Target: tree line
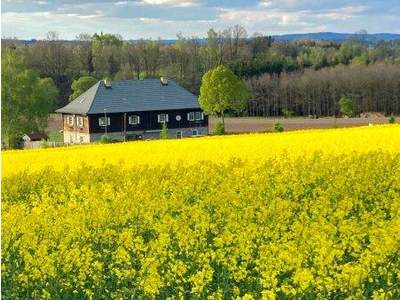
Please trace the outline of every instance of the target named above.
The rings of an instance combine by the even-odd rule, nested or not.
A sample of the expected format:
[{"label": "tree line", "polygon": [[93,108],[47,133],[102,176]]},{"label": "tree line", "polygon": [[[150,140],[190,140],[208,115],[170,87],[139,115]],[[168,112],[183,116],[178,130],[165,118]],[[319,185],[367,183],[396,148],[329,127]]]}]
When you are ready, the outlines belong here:
[{"label": "tree line", "polygon": [[279,75],[273,75],[267,74],[247,80],[247,84],[252,92],[252,98],[244,114],[252,116],[280,116],[288,114],[302,116],[334,116],[340,113],[339,99],[346,96],[353,104],[353,113],[357,115],[364,112],[381,112],[387,115],[394,114],[400,114],[400,64],[377,63],[369,65],[341,65],[334,67],[317,70],[311,69],[289,73],[285,72]]},{"label": "tree line", "polygon": [[[223,64],[229,66],[237,76],[251,81],[260,76],[284,77],[291,72],[298,74],[307,70],[315,71],[339,65],[372,65],[379,62],[394,64],[400,64],[400,42],[382,42],[375,44],[367,44],[363,39],[363,34],[356,34],[349,40],[341,44],[328,41],[305,41],[288,42],[276,41],[270,36],[259,34],[249,35],[244,27],[237,25],[218,32],[213,29],[209,30],[205,39],[178,35],[175,43],[167,44],[160,40],[125,41],[119,35],[103,33],[93,35],[81,34],[73,41],[61,41],[56,32],[49,32],[46,39],[30,44],[25,44],[15,40],[3,40],[2,48],[11,48],[22,58],[27,68],[34,70],[43,78],[51,78],[60,92],[55,106],[59,107],[66,104],[69,100],[74,98],[71,86],[73,82],[84,76],[90,76],[97,80],[108,77],[112,79],[133,79],[166,76],[177,81],[195,94],[199,95],[202,76],[209,70]],[[338,69],[347,72],[346,68],[342,67]]]}]

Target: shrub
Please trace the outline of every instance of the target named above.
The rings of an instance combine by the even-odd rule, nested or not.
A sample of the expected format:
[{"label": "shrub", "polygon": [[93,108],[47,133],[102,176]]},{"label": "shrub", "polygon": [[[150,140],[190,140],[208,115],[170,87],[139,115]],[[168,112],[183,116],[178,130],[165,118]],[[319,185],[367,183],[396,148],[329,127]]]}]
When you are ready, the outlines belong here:
[{"label": "shrub", "polygon": [[290,118],[294,116],[296,114],[292,111],[287,109],[283,109],[282,111],[284,118]]},{"label": "shrub", "polygon": [[101,136],[100,143],[104,144],[111,143],[112,140],[111,139],[108,135],[105,134]]},{"label": "shrub", "polygon": [[388,121],[390,124],[394,124],[396,121],[394,117],[395,116],[391,116]]},{"label": "shrub", "polygon": [[215,126],[214,130],[214,134],[217,135],[224,135],[225,133],[225,127],[223,123],[222,122],[218,122]]},{"label": "shrub", "polygon": [[163,139],[168,139],[168,128],[166,122],[163,122],[162,127],[160,134],[160,138]]},{"label": "shrub", "polygon": [[282,124],[278,122],[276,122],[273,127],[273,130],[276,132],[283,132],[284,130],[284,128]]},{"label": "shrub", "polygon": [[352,100],[348,97],[343,95],[339,101],[339,103],[340,111],[344,116],[351,117],[353,113],[353,104]]}]

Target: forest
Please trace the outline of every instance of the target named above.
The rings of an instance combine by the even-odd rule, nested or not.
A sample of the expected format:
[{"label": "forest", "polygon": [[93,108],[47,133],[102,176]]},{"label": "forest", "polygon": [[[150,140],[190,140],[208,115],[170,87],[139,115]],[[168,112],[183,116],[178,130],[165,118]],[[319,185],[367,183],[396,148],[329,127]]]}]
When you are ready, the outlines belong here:
[{"label": "forest", "polygon": [[73,82],[84,76],[90,76],[97,80],[107,78],[116,79],[139,79],[164,76],[175,80],[198,96],[202,76],[209,70],[221,64],[229,66],[233,72],[246,82],[251,94],[251,99],[242,115],[247,116],[280,116],[288,113],[300,116],[330,116],[339,113],[338,102],[343,95],[354,101],[354,113],[377,111],[387,114],[400,114],[400,41],[368,43],[363,32],[355,34],[341,44],[329,41],[316,41],[304,40],[293,42],[276,41],[270,36],[256,33],[250,36],[244,27],[237,25],[218,32],[213,29],[209,30],[206,38],[186,37],[178,33],[175,43],[166,43],[161,40],[123,40],[121,36],[107,33],[102,33],[91,35],[82,33],[72,41],[61,40],[56,32],[49,32],[46,39],[30,43],[9,39],[2,39],[2,54],[10,50],[23,61],[27,68],[34,70],[42,78],[51,78],[59,91],[55,108],[65,105],[71,98]]}]

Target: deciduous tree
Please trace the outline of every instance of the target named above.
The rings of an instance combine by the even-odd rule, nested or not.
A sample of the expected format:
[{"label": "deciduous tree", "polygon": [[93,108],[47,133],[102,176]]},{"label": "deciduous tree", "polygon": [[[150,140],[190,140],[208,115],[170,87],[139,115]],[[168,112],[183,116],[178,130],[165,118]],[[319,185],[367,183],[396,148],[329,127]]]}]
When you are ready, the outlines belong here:
[{"label": "deciduous tree", "polygon": [[231,110],[236,112],[240,112],[245,109],[247,100],[248,100],[250,95],[245,84],[227,67],[223,65],[221,65],[216,68],[209,71],[203,76],[200,91],[200,96],[199,101],[202,108],[205,112],[212,115],[218,113],[221,117],[222,124],[224,125],[224,115],[227,110]]},{"label": "deciduous tree", "polygon": [[21,58],[12,50],[8,50],[2,58],[2,75],[1,79],[2,89],[2,99],[1,103],[2,115],[2,137],[7,146],[13,148],[17,146],[19,141],[24,133],[43,130],[45,129],[49,115],[53,110],[55,105],[55,101],[58,95],[58,91],[53,82],[50,78],[41,79],[35,71],[26,68]]},{"label": "deciduous tree", "polygon": [[95,84],[96,84],[98,80],[96,78],[89,76],[84,76],[72,82],[71,88],[73,92],[69,98],[69,101],[71,101],[78,97],[79,96]]}]

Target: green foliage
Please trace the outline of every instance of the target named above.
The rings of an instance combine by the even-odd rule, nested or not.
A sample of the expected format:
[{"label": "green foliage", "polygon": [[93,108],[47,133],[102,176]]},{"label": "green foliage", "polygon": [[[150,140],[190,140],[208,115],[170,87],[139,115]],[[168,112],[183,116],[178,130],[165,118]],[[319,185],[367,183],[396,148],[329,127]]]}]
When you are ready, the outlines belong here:
[{"label": "green foliage", "polygon": [[94,45],[99,46],[116,46],[121,47],[123,43],[122,37],[119,35],[112,34],[108,33],[102,33],[101,31],[100,35],[96,33],[93,36],[93,41]]},{"label": "green foliage", "polygon": [[96,77],[103,78],[107,76],[113,77],[119,72],[122,52],[123,41],[121,36],[112,34],[104,33],[106,34],[101,33],[100,35],[96,34],[93,37],[92,47],[93,59],[94,66]]},{"label": "green foliage", "polygon": [[160,138],[163,139],[168,139],[168,128],[166,122],[164,122],[163,121],[162,126],[160,133]]},{"label": "green foliage", "polygon": [[212,27],[207,33],[207,42],[203,51],[205,58],[205,62],[207,69],[209,69],[213,68],[219,64],[220,62],[220,57],[218,49],[218,34]]},{"label": "green foliage", "polygon": [[224,135],[225,133],[225,127],[223,123],[222,122],[218,122],[215,126],[213,134],[214,133],[216,135]]},{"label": "green foliage", "polygon": [[60,143],[64,141],[64,136],[62,132],[58,131],[56,131],[48,133],[48,135],[49,141],[56,142]]},{"label": "green foliage", "polygon": [[273,130],[276,132],[283,132],[284,130],[284,128],[282,124],[278,122],[276,122],[273,126]]},{"label": "green foliage", "polygon": [[244,110],[250,95],[246,86],[228,67],[221,65],[216,68],[209,71],[203,76],[200,91],[199,101],[202,108],[205,112],[211,115],[220,114],[222,117],[222,122],[224,122],[223,118],[225,111],[230,110],[240,112]]},{"label": "green foliage", "polygon": [[79,80],[74,80],[71,86],[71,88],[73,92],[69,98],[69,102],[75,99],[86,91],[95,84],[99,81],[95,78],[91,76],[84,76],[77,79]]},{"label": "green foliage", "polygon": [[338,59],[341,63],[345,64],[349,64],[354,57],[361,56],[364,50],[363,46],[360,43],[352,41],[348,41],[344,43],[343,43],[340,48],[338,54],[337,52]]},{"label": "green foliage", "polygon": [[112,141],[112,139],[107,135],[105,134],[101,136],[100,143],[105,144],[111,143]]},{"label": "green foliage", "polygon": [[388,121],[390,124],[394,124],[396,121],[394,116],[391,116]]},{"label": "green foliage", "polygon": [[287,109],[282,109],[282,112],[285,118],[290,118],[294,116],[296,114],[292,111]]},{"label": "green foliage", "polygon": [[344,116],[346,116],[350,117],[353,113],[353,104],[352,100],[348,97],[343,95],[339,101],[340,111]]},{"label": "green foliage", "polygon": [[49,115],[55,107],[55,102],[59,92],[50,78],[41,79],[33,70],[27,69],[20,56],[18,56],[14,50],[7,50],[2,59],[2,75],[1,79],[2,89],[2,99],[1,103],[2,115],[2,124],[1,128],[4,141],[7,146],[13,148],[18,147],[18,142],[24,133],[29,132],[41,131],[45,129]]},{"label": "green foliage", "polygon": [[368,65],[368,59],[367,55],[362,54],[364,55],[354,57],[351,61],[352,64],[355,65]]}]

